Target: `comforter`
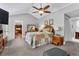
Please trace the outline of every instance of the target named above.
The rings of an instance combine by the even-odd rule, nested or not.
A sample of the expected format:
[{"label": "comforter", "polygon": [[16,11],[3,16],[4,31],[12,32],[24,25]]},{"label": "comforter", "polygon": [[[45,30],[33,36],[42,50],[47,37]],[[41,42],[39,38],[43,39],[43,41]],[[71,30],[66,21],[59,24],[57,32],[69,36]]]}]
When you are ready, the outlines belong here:
[{"label": "comforter", "polygon": [[29,32],[25,34],[27,35],[26,36],[25,41],[33,47],[31,48],[36,48],[36,47],[50,43],[51,39],[51,38],[48,33],[42,32]]}]

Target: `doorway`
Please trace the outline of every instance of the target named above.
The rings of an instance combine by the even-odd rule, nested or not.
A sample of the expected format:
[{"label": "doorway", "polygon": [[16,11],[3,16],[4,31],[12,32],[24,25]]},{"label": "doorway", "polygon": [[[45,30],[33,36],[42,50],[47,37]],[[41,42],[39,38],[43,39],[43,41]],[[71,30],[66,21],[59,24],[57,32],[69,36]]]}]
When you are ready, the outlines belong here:
[{"label": "doorway", "polygon": [[22,25],[20,24],[16,24],[15,27],[15,38],[22,38]]},{"label": "doorway", "polygon": [[71,29],[71,33],[72,41],[77,42],[79,42],[79,18],[75,17],[70,19],[70,23],[71,27],[70,25]]},{"label": "doorway", "polygon": [[79,20],[76,21],[76,25],[75,28],[76,26],[75,30],[76,28],[75,35],[75,39],[78,39],[79,41]]}]

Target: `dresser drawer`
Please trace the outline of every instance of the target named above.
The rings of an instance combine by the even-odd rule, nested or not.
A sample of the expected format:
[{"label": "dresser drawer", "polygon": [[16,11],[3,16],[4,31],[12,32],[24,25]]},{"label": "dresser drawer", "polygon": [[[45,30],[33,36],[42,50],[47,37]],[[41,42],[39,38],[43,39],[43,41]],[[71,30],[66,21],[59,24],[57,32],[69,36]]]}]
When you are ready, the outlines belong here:
[{"label": "dresser drawer", "polygon": [[0,45],[3,41],[3,39],[0,39]]},{"label": "dresser drawer", "polygon": [[0,47],[0,55],[3,51],[4,49],[3,45],[1,49]]},{"label": "dresser drawer", "polygon": [[0,47],[3,46],[3,42],[2,44],[1,42]]},{"label": "dresser drawer", "polygon": [[3,42],[0,43],[0,49],[3,45]]}]

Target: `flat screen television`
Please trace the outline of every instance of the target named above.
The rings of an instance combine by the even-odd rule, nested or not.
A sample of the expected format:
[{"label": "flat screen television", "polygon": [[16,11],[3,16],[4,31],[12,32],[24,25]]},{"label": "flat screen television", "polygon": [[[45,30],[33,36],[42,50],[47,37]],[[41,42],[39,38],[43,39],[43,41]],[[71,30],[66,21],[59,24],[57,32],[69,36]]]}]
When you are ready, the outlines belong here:
[{"label": "flat screen television", "polygon": [[10,13],[0,8],[0,24],[8,24],[9,14]]}]

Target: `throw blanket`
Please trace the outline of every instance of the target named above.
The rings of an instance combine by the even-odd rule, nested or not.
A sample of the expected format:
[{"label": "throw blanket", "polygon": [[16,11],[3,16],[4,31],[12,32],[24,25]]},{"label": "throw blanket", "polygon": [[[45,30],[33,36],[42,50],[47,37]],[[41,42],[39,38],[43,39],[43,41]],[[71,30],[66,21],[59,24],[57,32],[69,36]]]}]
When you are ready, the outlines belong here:
[{"label": "throw blanket", "polygon": [[31,48],[35,48],[42,45],[50,43],[51,39],[51,37],[49,36],[50,35],[44,32],[28,32],[27,34],[26,32],[26,36],[25,41],[33,47]]}]

